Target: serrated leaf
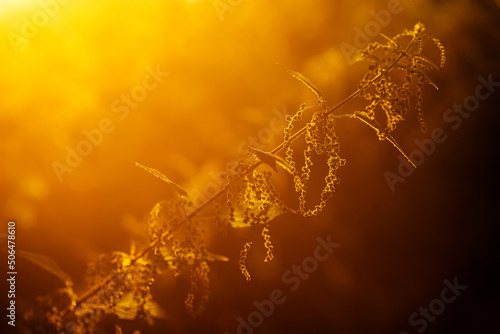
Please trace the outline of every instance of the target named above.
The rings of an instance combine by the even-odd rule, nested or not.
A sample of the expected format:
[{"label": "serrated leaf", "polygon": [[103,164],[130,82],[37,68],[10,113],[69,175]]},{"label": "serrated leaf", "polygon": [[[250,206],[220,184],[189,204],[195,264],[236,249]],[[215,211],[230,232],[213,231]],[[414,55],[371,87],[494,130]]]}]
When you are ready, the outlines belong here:
[{"label": "serrated leaf", "polygon": [[[234,205],[235,210],[234,213],[234,221],[229,222],[233,228],[241,228],[250,227],[250,223],[245,221],[249,214],[254,214],[258,215],[260,210],[257,208],[246,213],[247,206],[243,204]],[[267,224],[273,219],[277,217],[286,213],[294,213],[293,210],[283,206],[276,203],[268,203],[270,206],[267,211],[266,218],[259,222],[261,224]],[[261,204],[258,201],[256,204],[258,206]]]},{"label": "serrated leaf", "polygon": [[180,195],[182,196],[189,197],[188,193],[181,187],[172,181],[168,178],[162,173],[155,169],[147,167],[137,162],[136,161],[136,166],[140,167],[165,182]]},{"label": "serrated leaf", "polygon": [[[409,72],[414,73],[418,76],[421,76],[424,80],[426,82],[432,86],[437,90],[439,90],[439,88],[426,74],[419,70],[413,70],[408,68],[408,66],[398,65],[397,64],[397,68],[403,69]],[[438,70],[439,68],[437,66],[430,61],[423,57],[416,57],[427,62],[432,66],[437,68]]]},{"label": "serrated leaf", "polygon": [[174,257],[171,251],[166,247],[161,247],[158,249],[161,256],[165,261],[173,261],[174,259]]},{"label": "serrated leaf", "polygon": [[278,63],[278,65],[285,69],[288,73],[308,87],[317,97],[320,100],[322,100],[323,94],[309,81],[310,80],[300,73],[289,69],[286,67]]},{"label": "serrated leaf", "polygon": [[435,88],[437,90],[439,90],[438,86],[424,73],[420,71],[418,71],[421,76],[423,76],[424,80],[429,84]]},{"label": "serrated leaf", "polygon": [[[228,260],[230,259],[225,256],[209,252],[210,251],[204,251],[204,257],[200,260],[205,260],[214,262],[216,261],[225,262],[230,261]],[[160,254],[165,261],[172,261],[175,259],[171,251],[166,247],[160,247],[159,250]]]},{"label": "serrated leaf", "polygon": [[399,48],[399,44],[392,38],[391,38],[386,35],[382,33],[380,33],[380,35],[392,43]]},{"label": "serrated leaf", "polygon": [[152,300],[150,300],[144,304],[143,308],[146,314],[152,317],[159,319],[167,319],[167,314],[159,304]]},{"label": "serrated leaf", "polygon": [[44,255],[27,251],[21,250],[17,251],[18,256],[27,260],[38,266],[48,272],[52,274],[61,279],[64,283],[72,281],[70,275],[60,268],[60,267],[56,261]]},{"label": "serrated leaf", "polygon": [[278,165],[288,172],[293,175],[293,174],[287,163],[280,157],[276,155],[269,152],[266,152],[253,147],[248,147],[248,149],[251,153],[255,154],[260,161],[268,165],[274,170],[277,172],[277,165]]},{"label": "serrated leaf", "polygon": [[[141,306],[140,303],[140,299],[132,292],[128,292],[122,296],[115,306],[115,313],[119,319],[128,320],[135,320]],[[144,303],[142,307],[145,313],[149,316],[160,319],[166,319],[167,317],[166,313],[159,304],[152,300],[151,300]]]},{"label": "serrated leaf", "polygon": [[249,151],[255,155],[256,155],[259,160],[264,163],[270,166],[273,170],[277,171],[277,168],[276,163],[278,159],[278,157],[271,153],[260,150],[256,148],[250,147],[248,147],[248,151]]},{"label": "serrated leaf", "polygon": [[369,117],[366,112],[359,111],[354,113],[355,116],[376,131],[377,134],[380,140],[387,140],[403,155],[412,166],[416,168],[416,166],[411,160],[405,153],[394,138],[390,134],[385,132],[381,125],[374,119]]},{"label": "serrated leaf", "polygon": [[119,251],[115,251],[111,253],[113,257],[111,261],[111,263],[118,263],[119,260],[121,262],[120,265],[126,267],[130,265],[131,263],[131,256],[128,254],[124,252]]},{"label": "serrated leaf", "polygon": [[229,258],[223,255],[221,255],[205,251],[205,254],[206,260],[214,262],[217,261],[224,262],[228,262],[229,260]]},{"label": "serrated leaf", "polygon": [[138,301],[136,299],[133,292],[130,292],[123,295],[121,299],[118,301],[115,307],[115,312],[119,319],[128,320],[135,320],[139,307]]},{"label": "serrated leaf", "polygon": [[430,60],[425,57],[421,55],[417,55],[413,58],[419,59],[423,61],[432,67],[436,70],[440,70],[440,68]]}]

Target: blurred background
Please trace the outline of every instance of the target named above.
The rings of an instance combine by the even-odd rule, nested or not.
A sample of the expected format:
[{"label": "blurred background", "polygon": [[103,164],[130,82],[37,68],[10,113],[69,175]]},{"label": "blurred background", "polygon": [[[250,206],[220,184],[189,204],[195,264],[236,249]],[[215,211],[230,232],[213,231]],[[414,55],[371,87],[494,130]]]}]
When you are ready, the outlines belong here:
[{"label": "blurred background", "polygon": [[[495,91],[455,128],[443,119],[446,110],[474,95],[479,76],[500,82],[500,5],[498,1],[446,0],[356,1],[334,0],[217,1],[207,0],[0,1],[0,209],[1,233],[7,233],[7,221],[16,221],[16,248],[52,257],[73,278],[78,294],[87,288],[84,277],[86,265],[104,251],[128,251],[134,233],[144,228],[148,211],[167,193],[165,184],[133,165],[136,161],[159,170],[192,193],[203,192],[213,174],[225,170],[226,162],[245,157],[242,148],[254,138],[262,149],[270,150],[281,142],[281,133],[272,130],[271,120],[285,113],[292,114],[302,102],[314,103],[314,95],[275,64],[280,63],[307,76],[322,91],[331,106],[353,93],[366,68],[361,62],[351,65],[341,47],[343,42],[355,47],[357,33],[377,24],[377,12],[391,12],[385,26],[378,24],[381,32],[390,37],[423,21],[429,33],[439,38],[447,49],[447,64],[443,70],[429,74],[441,89],[424,88],[424,107],[429,130],[441,128],[447,137],[411,176],[391,190],[383,173],[398,173],[399,153],[386,142],[379,142],[371,130],[356,120],[342,119],[336,125],[346,166],[338,172],[342,181],[325,212],[312,220],[288,215],[277,218],[270,227],[276,259],[264,264],[265,248],[256,244],[247,261],[253,280],[247,283],[238,268],[238,254],[245,240],[239,231],[211,240],[211,249],[232,259],[211,265],[212,296],[205,313],[195,320],[188,317],[183,307],[189,281],[162,276],[153,287],[153,294],[169,316],[152,327],[140,325],[143,333],[237,333],[238,317],[246,318],[256,309],[252,301],[268,299],[274,288],[284,290],[286,298],[254,333],[415,333],[424,327],[410,324],[408,316],[440,297],[446,278],[468,288],[424,329],[426,333],[468,333],[481,330],[498,331],[498,267],[499,215],[497,136],[499,91]],[[19,322],[38,296],[61,287],[61,283],[49,273],[19,258],[16,301]],[[292,293],[281,277],[284,272],[313,254],[319,236],[342,245]],[[408,154],[418,148],[414,141],[429,138],[431,132],[421,133],[414,113],[393,134]],[[293,196],[293,184],[279,183],[283,193]],[[438,49],[429,44],[425,53],[438,60]],[[351,112],[363,105],[357,102],[344,106],[343,112]],[[7,246],[2,238],[2,257]],[[384,40],[375,33],[371,40]]]}]

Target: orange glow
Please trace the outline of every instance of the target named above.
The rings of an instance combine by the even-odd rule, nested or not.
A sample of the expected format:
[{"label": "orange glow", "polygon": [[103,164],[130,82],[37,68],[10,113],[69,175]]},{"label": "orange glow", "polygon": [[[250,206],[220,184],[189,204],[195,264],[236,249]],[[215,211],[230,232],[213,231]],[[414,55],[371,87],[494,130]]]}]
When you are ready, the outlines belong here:
[{"label": "orange glow", "polygon": [[[185,218],[216,193],[222,176],[242,160],[267,159],[276,188],[283,196],[283,203],[269,205],[264,198],[247,196],[256,206],[247,211],[229,196],[223,204],[234,201],[232,228],[225,234],[217,230],[214,212],[203,212],[197,221],[205,227],[207,265],[199,266],[196,279],[203,288],[207,274],[210,278],[210,301],[197,319],[188,318],[184,305],[191,283],[188,271],[175,278],[166,274],[158,275],[150,285],[156,302],[165,313],[155,325],[122,321],[126,333],[143,325],[144,332],[173,332],[235,333],[240,315],[244,319],[255,310],[255,302],[270,298],[274,289],[283,289],[285,298],[255,333],[315,332],[364,333],[396,333],[409,329],[407,317],[421,305],[428,305],[442,288],[442,281],[460,274],[459,281],[467,284],[468,267],[482,254],[476,248],[492,238],[487,228],[472,228],[467,221],[487,217],[488,208],[475,206],[472,201],[490,203],[482,197],[491,181],[474,163],[488,166],[487,144],[493,146],[496,120],[491,117],[497,92],[480,102],[480,110],[460,119],[464,124],[455,131],[442,115],[475,91],[479,77],[498,72],[498,55],[489,49],[499,37],[498,4],[483,5],[471,0],[443,1],[396,1],[300,0],[0,0],[0,247],[4,247],[5,223],[15,220],[17,249],[44,255],[53,260],[73,279],[75,293],[80,296],[92,286],[85,276],[88,265],[104,253],[121,252],[119,263],[130,265],[132,257],[126,257],[150,246],[148,216],[157,202],[188,193],[193,203],[174,212]],[[447,66],[429,74],[440,90],[426,84],[423,90],[424,114],[429,131],[420,134],[417,114],[413,108],[392,133],[398,145],[378,138],[375,132],[383,130],[353,117],[338,118],[323,126],[330,129],[334,123],[340,146],[339,160],[338,184],[325,160],[307,167],[319,176],[310,183],[311,202],[321,203],[326,174],[336,190],[321,214],[311,218],[298,217],[299,200],[294,183],[294,171],[280,169],[286,154],[265,155],[283,142],[285,125],[302,103],[317,104],[316,87],[331,108],[356,90],[368,67],[349,52],[363,40],[387,43],[383,35],[393,36],[420,21],[443,42],[447,52]],[[65,286],[60,279],[19,255],[18,320],[35,304],[35,300]],[[397,147],[408,154],[418,149],[415,140],[424,141],[440,128],[445,137],[417,170],[394,189],[388,186],[383,173],[396,171],[401,161]],[[291,291],[286,281],[296,264],[311,265],[314,253],[322,259],[308,278],[292,281],[301,288]],[[264,206],[273,222],[251,233],[244,215],[257,213]],[[364,110],[366,101],[358,97],[337,111],[340,115]],[[440,48],[425,39],[424,52],[431,62],[440,65]],[[342,246],[327,256],[318,247],[317,237],[328,238]],[[312,88],[298,81],[277,63],[305,75]],[[294,132],[310,120],[316,109],[306,109]],[[126,305],[133,305],[133,295],[125,295]],[[111,324],[103,332],[118,333]],[[271,197],[269,188],[258,194]],[[161,248],[164,259],[173,256]],[[121,305],[125,319],[130,310]],[[302,140],[295,151],[300,156]],[[461,236],[478,236],[473,241]]]}]

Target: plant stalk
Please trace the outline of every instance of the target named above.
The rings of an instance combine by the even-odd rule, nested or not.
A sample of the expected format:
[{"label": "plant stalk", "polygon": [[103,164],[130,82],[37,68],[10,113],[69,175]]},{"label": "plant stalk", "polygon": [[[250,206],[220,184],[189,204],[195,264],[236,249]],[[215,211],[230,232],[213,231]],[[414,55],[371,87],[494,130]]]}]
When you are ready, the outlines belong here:
[{"label": "plant stalk", "polygon": [[[391,70],[397,65],[402,58],[406,56],[408,51],[415,41],[415,36],[413,36],[407,47],[389,66],[363,86],[355,91],[333,107],[325,111],[326,114],[331,114],[356,97],[365,89],[372,85],[383,77],[388,75]],[[75,309],[88,299],[94,295],[113,279],[114,274],[109,274],[99,283],[95,285],[83,294],[73,303],[61,311],[59,315],[63,319],[69,315],[71,310]],[[180,227],[183,223],[194,217],[221,196],[229,188],[227,184],[205,202],[185,216],[185,218],[179,225],[174,227],[173,231]],[[166,231],[161,237],[154,241],[148,246],[136,254],[131,260],[131,265],[155,248],[161,240],[168,236]],[[239,178],[243,177],[251,172],[263,163],[258,159],[244,171],[238,175]],[[290,137],[289,142],[293,142],[304,134],[307,130],[307,124]],[[275,154],[281,151],[285,147],[286,143],[282,142],[269,153]]]}]

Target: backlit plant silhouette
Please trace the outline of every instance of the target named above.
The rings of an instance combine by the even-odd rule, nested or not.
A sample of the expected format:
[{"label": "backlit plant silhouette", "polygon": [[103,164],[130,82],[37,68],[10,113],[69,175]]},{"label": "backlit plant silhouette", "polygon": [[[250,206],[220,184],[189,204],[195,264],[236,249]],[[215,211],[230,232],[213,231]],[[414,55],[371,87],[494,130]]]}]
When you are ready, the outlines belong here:
[{"label": "backlit plant silhouette", "polygon": [[[445,51],[439,40],[426,34],[423,24],[417,23],[412,30],[407,30],[391,38],[383,35],[386,43],[372,42],[359,55],[359,60],[368,62],[368,69],[355,92],[333,107],[325,101],[321,92],[304,75],[285,68],[293,76],[311,90],[318,100],[312,105],[303,104],[288,120],[282,143],[270,152],[250,148],[256,159],[251,163],[242,161],[227,173],[225,181],[217,192],[202,205],[195,207],[188,193],[157,170],[138,164],[137,165],[167,183],[172,189],[173,197],[155,204],[148,219],[150,245],[138,252],[133,244],[129,252],[116,252],[101,255],[87,270],[93,287],[79,297],[73,293],[71,280],[46,259],[32,257],[31,260],[59,276],[66,286],[53,294],[39,299],[36,307],[25,315],[34,332],[48,332],[93,333],[105,315],[114,315],[120,319],[143,319],[152,324],[155,318],[164,317],[163,312],[154,299],[150,288],[158,274],[169,270],[176,277],[183,271],[190,271],[190,282],[185,305],[188,313],[195,316],[203,312],[210,297],[209,263],[213,261],[228,261],[227,257],[211,253],[207,248],[207,232],[213,229],[220,233],[233,229],[248,228],[252,237],[243,245],[239,257],[239,267],[247,281],[252,278],[245,262],[253,242],[260,238],[267,251],[264,262],[274,259],[270,233],[270,223],[276,217],[286,213],[294,213],[305,217],[316,215],[324,209],[340,180],[337,176],[337,170],[346,163],[341,157],[339,141],[335,131],[337,119],[348,118],[360,120],[373,129],[380,140],[387,140],[412,163],[391,134],[399,122],[406,118],[413,106],[422,131],[426,130],[423,113],[422,89],[425,83],[437,88],[424,72],[445,66]],[[279,168],[289,173],[298,196],[298,206],[292,207],[283,201],[273,185],[273,175]],[[312,164],[326,164],[326,175],[322,176],[323,186],[319,193],[311,193]],[[440,54],[440,64],[436,65],[422,54],[425,40],[435,44]],[[355,98],[367,100],[364,110],[341,114],[335,112]],[[117,334],[122,329],[116,326]],[[299,128],[301,122],[306,124]]]}]

